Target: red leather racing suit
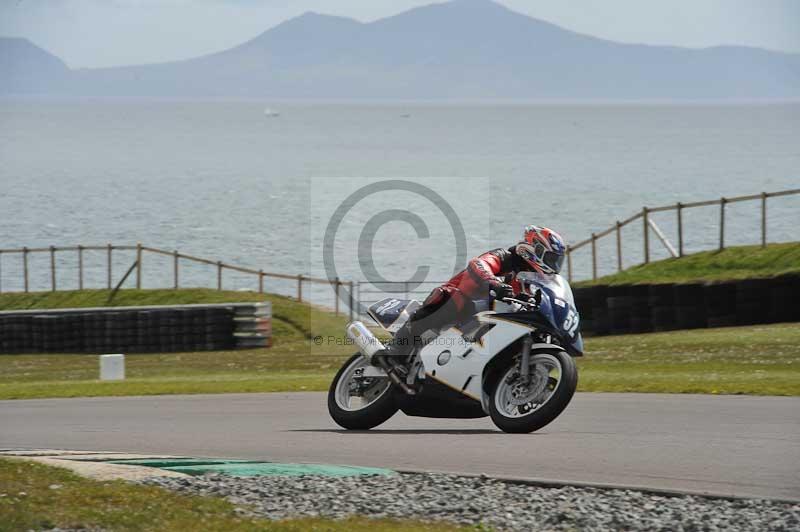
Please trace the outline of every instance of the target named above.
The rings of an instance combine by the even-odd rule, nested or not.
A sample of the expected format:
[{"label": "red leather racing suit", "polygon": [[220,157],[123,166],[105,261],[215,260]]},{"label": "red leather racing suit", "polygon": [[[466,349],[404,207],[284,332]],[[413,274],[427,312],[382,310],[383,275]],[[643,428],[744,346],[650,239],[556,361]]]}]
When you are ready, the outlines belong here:
[{"label": "red leather racing suit", "polygon": [[510,284],[515,294],[519,292],[519,286],[515,275],[520,271],[530,271],[529,264],[518,256],[514,247],[508,249],[500,248],[492,250],[470,260],[467,267],[448,281],[431,292],[421,306],[395,336],[396,342],[417,343],[420,333],[430,329],[439,329],[448,324],[457,323],[468,319],[475,311],[475,301],[491,299],[490,290],[498,284]]}]

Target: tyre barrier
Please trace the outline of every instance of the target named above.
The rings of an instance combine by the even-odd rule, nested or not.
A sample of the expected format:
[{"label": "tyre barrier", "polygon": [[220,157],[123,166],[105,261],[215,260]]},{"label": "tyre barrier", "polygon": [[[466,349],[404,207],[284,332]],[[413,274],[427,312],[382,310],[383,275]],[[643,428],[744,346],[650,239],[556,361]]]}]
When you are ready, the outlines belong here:
[{"label": "tyre barrier", "polygon": [[592,291],[588,290],[586,290],[579,292],[574,292],[575,304],[577,308],[581,309],[580,318],[582,324],[590,330],[594,330],[595,326],[593,301],[592,296]]},{"label": "tyre barrier", "polygon": [[673,287],[675,300],[673,306],[675,313],[677,329],[684,329],[703,328],[707,326],[705,301],[704,294],[704,283],[688,283],[686,284],[677,284]]},{"label": "tyre barrier", "polygon": [[672,285],[644,285],[648,287],[648,302],[650,310],[651,320],[654,331],[667,331],[676,329],[677,325],[674,301],[674,293]]},{"label": "tyre barrier", "polygon": [[732,283],[710,283],[705,286],[704,292],[704,297],[706,312],[707,327],[720,327],[736,325],[737,320],[735,312],[736,306],[736,285]]},{"label": "tyre barrier", "polygon": [[654,326],[650,315],[649,286],[645,285],[634,285],[630,287],[631,307],[630,331],[636,333],[653,332]]},{"label": "tyre barrier", "polygon": [[102,353],[115,352],[132,353],[206,351],[245,348],[269,347],[271,342],[271,307],[269,303],[238,303],[234,304],[133,307],[118,307],[0,312],[0,354],[35,353]]},{"label": "tyre barrier", "polygon": [[575,300],[581,317],[581,331],[590,336],[690,329],[699,328],[800,321],[800,274],[787,274],[770,278],[754,279],[720,282],[641,285],[621,285],[580,287],[574,289]]},{"label": "tyre barrier", "polygon": [[632,298],[630,295],[630,286],[621,285],[623,286],[610,286],[606,302],[607,306],[607,313],[609,321],[609,332],[612,334],[617,334],[629,332],[631,328],[632,304]]},{"label": "tyre barrier", "polygon": [[594,325],[595,326],[594,330],[599,334],[608,334],[610,327],[609,317],[607,312],[606,301],[608,294],[608,286],[596,286],[592,292],[592,301]]}]

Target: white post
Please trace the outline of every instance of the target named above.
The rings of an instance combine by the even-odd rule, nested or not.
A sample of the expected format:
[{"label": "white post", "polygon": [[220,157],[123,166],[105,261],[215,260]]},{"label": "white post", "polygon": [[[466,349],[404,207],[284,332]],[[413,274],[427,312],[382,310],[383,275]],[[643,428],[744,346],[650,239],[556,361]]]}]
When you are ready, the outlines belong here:
[{"label": "white post", "polygon": [[125,380],[125,358],[124,354],[107,354],[105,355],[100,355],[100,380]]}]

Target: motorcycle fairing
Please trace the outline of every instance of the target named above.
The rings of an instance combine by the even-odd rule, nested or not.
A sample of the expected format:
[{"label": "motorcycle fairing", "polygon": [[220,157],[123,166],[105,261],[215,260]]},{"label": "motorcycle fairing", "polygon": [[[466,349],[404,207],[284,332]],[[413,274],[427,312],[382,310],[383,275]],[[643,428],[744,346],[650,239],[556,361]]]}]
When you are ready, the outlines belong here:
[{"label": "motorcycle fairing", "polygon": [[451,418],[479,418],[487,415],[481,402],[462,394],[450,386],[429,376],[425,380],[420,392],[415,396],[411,397],[401,392],[396,392],[396,399],[399,407],[406,415],[420,417]]},{"label": "motorcycle fairing", "polygon": [[546,275],[535,272],[519,272],[518,277],[524,292],[533,295],[535,290],[540,289],[542,297],[538,309],[532,312],[516,312],[514,316],[506,313],[505,318],[522,323],[527,322],[557,337],[572,356],[583,356],[583,342],[580,330],[580,318],[569,283],[560,275]]},{"label": "motorcycle fairing", "polygon": [[484,370],[491,360],[513,342],[530,333],[530,326],[497,319],[494,311],[478,313],[476,317],[481,323],[496,324],[476,341],[469,341],[460,329],[453,327],[441,332],[439,336],[422,348],[420,354],[426,381],[435,380],[466,397],[480,403],[484,411],[488,414],[488,397],[484,390],[483,384]]}]

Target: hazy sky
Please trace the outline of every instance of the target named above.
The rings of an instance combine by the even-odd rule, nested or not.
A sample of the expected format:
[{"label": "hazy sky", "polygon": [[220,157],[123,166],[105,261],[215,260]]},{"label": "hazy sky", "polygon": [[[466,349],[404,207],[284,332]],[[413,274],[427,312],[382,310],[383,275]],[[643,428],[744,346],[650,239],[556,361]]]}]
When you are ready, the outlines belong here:
[{"label": "hazy sky", "polygon": [[[365,22],[392,15],[416,6],[434,3],[434,0],[0,0],[0,35],[26,37],[65,60],[72,67],[91,67],[156,62],[187,58],[225,49],[247,40],[282,21],[307,11],[346,16]],[[722,44],[739,44],[800,53],[800,0],[498,0],[509,8],[576,31],[618,41],[700,47]]]}]

